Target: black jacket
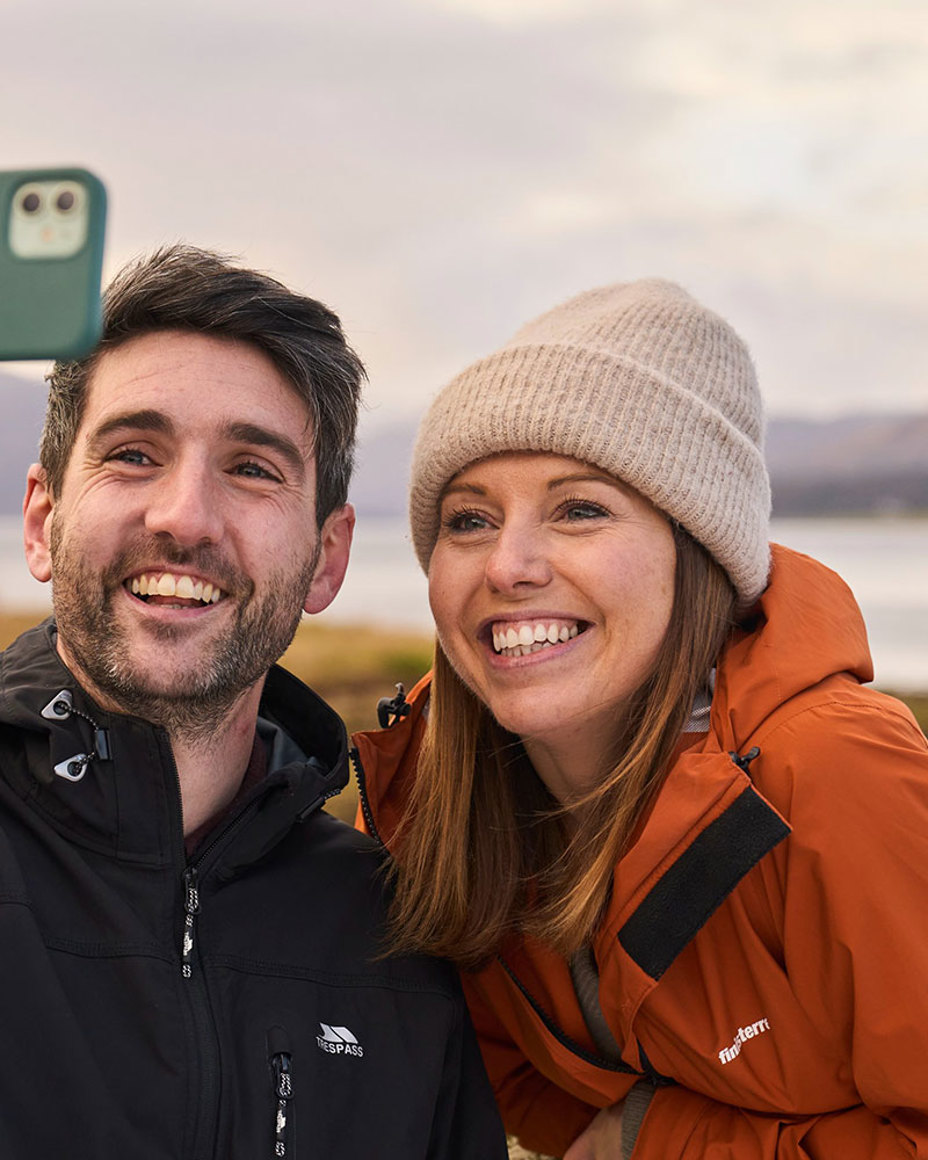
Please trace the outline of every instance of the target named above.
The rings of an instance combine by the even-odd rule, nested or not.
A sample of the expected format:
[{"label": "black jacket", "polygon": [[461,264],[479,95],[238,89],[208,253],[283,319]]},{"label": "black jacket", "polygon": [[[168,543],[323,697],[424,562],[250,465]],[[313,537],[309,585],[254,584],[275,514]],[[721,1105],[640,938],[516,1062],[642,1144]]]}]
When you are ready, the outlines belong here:
[{"label": "black jacket", "polygon": [[28,632],[0,656],[0,1155],[6,1160],[63,1156],[96,1160],[260,1160],[264,1157],[485,1159],[506,1156],[503,1136],[454,974],[445,964],[423,958],[379,958],[383,905],[378,853],[371,842],[319,809],[347,778],[345,733],[339,719],[295,678],[276,668],[268,676],[261,714],[271,750],[271,772],[188,863],[183,847],[178,777],[166,734],[139,719],[104,713],[88,698],[56,656],[52,624]]}]

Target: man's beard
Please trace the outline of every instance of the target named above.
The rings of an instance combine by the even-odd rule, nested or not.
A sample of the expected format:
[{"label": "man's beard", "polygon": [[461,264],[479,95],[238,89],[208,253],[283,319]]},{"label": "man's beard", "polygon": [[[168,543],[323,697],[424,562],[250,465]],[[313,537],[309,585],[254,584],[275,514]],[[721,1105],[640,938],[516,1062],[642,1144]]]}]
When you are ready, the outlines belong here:
[{"label": "man's beard", "polygon": [[[195,744],[214,736],[240,697],[258,681],[286,649],[294,637],[319,556],[320,544],[317,539],[312,557],[288,572],[281,570],[267,576],[267,594],[256,602],[254,583],[210,546],[187,549],[154,538],[129,546],[101,572],[93,572],[65,536],[53,516],[50,540],[53,577],[53,605],[59,634],[71,658],[91,683],[123,712],[134,715],[165,728],[171,736]],[[211,577],[237,605],[235,617],[222,634],[207,641],[194,664],[179,667],[166,688],[153,681],[141,658],[133,658],[129,636],[113,609],[125,576],[157,560],[161,571],[179,569]],[[186,625],[147,623],[145,629],[154,643],[169,644],[186,636]]]}]

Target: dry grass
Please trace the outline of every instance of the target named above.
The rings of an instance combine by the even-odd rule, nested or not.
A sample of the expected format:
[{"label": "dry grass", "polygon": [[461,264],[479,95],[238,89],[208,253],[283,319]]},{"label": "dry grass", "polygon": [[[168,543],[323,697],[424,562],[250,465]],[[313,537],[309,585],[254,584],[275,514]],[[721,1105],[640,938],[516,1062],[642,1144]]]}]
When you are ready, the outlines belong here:
[{"label": "dry grass", "polygon": [[47,616],[48,612],[0,612],[0,649],[6,648],[16,637],[39,622]]},{"label": "dry grass", "polygon": [[[302,624],[293,643],[282,659],[282,664],[315,690],[341,715],[350,732],[377,727],[376,705],[380,698],[394,696],[396,682],[402,682],[408,690],[431,665],[432,636],[365,626],[330,626],[311,621]],[[353,822],[357,806],[357,786],[353,778],[341,794],[327,803],[327,810],[343,820]]]},{"label": "dry grass", "polygon": [[283,657],[281,663],[326,699],[342,716],[350,732],[377,726],[376,704],[381,697],[393,695],[397,681],[410,688],[431,665],[432,639],[430,635],[365,626],[331,625],[311,621],[301,624],[294,641]]},{"label": "dry grass", "polygon": [[906,703],[910,708],[923,731],[928,735],[928,693],[920,694],[894,694]]}]

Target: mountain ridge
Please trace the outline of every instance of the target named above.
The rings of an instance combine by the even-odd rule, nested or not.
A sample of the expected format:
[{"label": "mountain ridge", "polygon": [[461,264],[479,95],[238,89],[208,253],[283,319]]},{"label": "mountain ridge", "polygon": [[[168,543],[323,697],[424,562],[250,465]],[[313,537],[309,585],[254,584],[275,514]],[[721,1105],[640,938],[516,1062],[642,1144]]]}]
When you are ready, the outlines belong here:
[{"label": "mountain ridge", "polygon": [[[775,517],[928,513],[928,410],[909,413],[849,414],[826,420],[774,416],[767,425],[766,454],[772,482]],[[407,482],[417,422],[412,417],[362,431],[351,497],[362,516],[405,518]],[[0,370],[0,514],[13,515],[20,511],[27,467],[36,459],[46,397],[45,385]]]}]

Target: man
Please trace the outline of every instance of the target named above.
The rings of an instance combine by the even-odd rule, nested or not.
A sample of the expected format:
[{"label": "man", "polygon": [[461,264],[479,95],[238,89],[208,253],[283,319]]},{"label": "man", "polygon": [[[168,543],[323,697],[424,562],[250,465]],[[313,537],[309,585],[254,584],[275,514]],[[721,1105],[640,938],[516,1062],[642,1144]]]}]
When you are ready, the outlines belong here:
[{"label": "man", "polygon": [[0,1155],[148,1160],[272,1157],[504,1157],[505,1145],[456,983],[443,963],[384,956],[379,858],[373,845],[320,810],[347,780],[345,730],[327,706],[274,663],[291,640],[302,612],[321,612],[336,594],[346,571],[354,518],[346,499],[362,370],[331,311],[272,280],[192,248],[174,246],[122,272],[106,294],[103,343],[90,359],[54,368],[39,464],[30,468],[24,507],[25,551],[33,576],[53,583],[54,620],[25,634],[1,657],[0,712]]}]

